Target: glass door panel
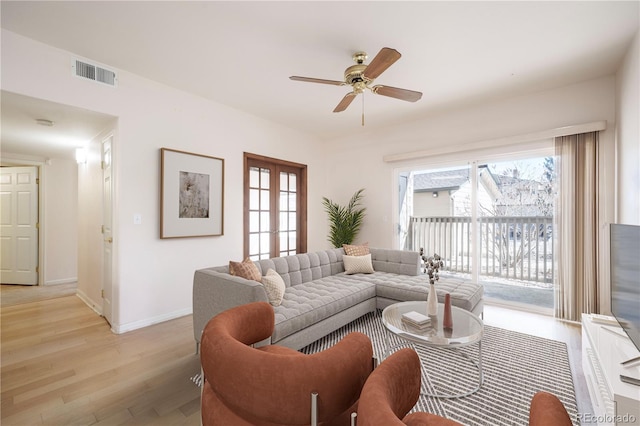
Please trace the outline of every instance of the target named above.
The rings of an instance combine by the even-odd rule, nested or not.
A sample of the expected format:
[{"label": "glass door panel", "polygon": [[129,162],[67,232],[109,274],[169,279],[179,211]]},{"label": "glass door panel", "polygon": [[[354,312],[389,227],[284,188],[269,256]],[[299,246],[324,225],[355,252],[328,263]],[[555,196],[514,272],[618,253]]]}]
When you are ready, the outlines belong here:
[{"label": "glass door panel", "polygon": [[280,216],[279,229],[279,256],[286,256],[296,254],[297,250],[297,244],[296,233],[298,217],[297,212],[296,192],[297,193],[296,181],[297,183],[296,174],[291,172],[280,171],[280,207],[279,212]]},{"label": "glass door panel", "polygon": [[256,167],[249,168],[249,257],[255,260],[269,257],[271,252],[271,221],[270,200],[271,172],[268,168]]},{"label": "glass door panel", "polygon": [[412,180],[409,187],[413,189],[412,193],[407,198],[409,204],[403,208],[411,212],[407,228],[407,237],[405,241],[405,248],[412,250],[424,250],[425,255],[430,256],[436,254],[440,255],[445,263],[443,269],[452,272],[470,274],[472,269],[473,258],[471,254],[472,240],[472,215],[470,166],[453,168],[424,170],[412,172],[407,178]]},{"label": "glass door panel", "polygon": [[492,204],[485,206],[479,219],[481,268],[479,277],[485,288],[485,297],[514,303],[530,305],[549,311],[553,309],[554,301],[553,283],[555,278],[554,243],[554,157],[531,157],[507,162],[491,162],[479,168],[480,181],[486,178],[488,183],[492,183],[499,189]]}]

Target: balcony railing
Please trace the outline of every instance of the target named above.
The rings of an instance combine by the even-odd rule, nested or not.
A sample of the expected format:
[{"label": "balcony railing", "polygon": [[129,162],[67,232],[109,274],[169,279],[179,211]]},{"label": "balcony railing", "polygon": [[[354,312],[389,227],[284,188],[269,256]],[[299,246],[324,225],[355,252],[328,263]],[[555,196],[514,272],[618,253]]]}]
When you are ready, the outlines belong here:
[{"label": "balcony railing", "polygon": [[[480,275],[549,284],[553,283],[555,270],[553,250],[554,246],[553,217],[482,217],[477,220],[480,234]],[[453,272],[471,273],[472,261],[471,249],[473,245],[472,230],[472,221],[470,217],[411,217],[406,242],[406,249],[418,251],[422,247],[427,255],[437,253],[445,260],[445,270]]]}]

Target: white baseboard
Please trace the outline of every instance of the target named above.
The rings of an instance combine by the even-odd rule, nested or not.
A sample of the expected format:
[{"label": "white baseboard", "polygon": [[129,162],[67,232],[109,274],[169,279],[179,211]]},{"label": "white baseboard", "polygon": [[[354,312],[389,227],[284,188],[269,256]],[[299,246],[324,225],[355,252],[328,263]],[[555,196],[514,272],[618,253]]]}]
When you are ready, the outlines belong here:
[{"label": "white baseboard", "polygon": [[101,303],[99,304],[94,301],[85,293],[81,290],[79,288],[76,292],[76,295],[88,306],[99,315],[103,316],[102,308],[102,304]]},{"label": "white baseboard", "polygon": [[44,284],[45,286],[54,285],[68,284],[77,282],[77,277],[73,277],[69,278],[53,280],[46,281]]},{"label": "white baseboard", "polygon": [[121,334],[138,329],[153,325],[159,323],[178,318],[188,315],[192,314],[192,308],[186,308],[184,309],[161,315],[121,325],[112,324],[112,331],[117,334]]},{"label": "white baseboard", "polygon": [[[186,308],[181,310],[180,310],[158,316],[137,321],[122,325],[112,324],[111,330],[116,334],[122,334],[131,331],[167,321],[192,314],[192,308]],[[80,290],[77,290],[76,295],[88,306],[99,315],[103,317],[102,305],[97,303],[87,296],[87,294]]]}]

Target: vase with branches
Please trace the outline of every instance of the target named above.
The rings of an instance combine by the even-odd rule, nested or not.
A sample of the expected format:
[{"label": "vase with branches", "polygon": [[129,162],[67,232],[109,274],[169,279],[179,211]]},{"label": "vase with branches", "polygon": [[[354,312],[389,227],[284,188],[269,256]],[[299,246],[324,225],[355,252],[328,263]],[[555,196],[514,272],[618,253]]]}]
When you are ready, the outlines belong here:
[{"label": "vase with branches", "polygon": [[324,208],[328,215],[330,224],[330,229],[328,237],[328,241],[336,248],[340,248],[344,244],[351,244],[355,239],[363,223],[366,208],[361,207],[361,203],[364,189],[359,189],[351,198],[349,202],[346,206],[342,206],[325,197],[322,200]]}]

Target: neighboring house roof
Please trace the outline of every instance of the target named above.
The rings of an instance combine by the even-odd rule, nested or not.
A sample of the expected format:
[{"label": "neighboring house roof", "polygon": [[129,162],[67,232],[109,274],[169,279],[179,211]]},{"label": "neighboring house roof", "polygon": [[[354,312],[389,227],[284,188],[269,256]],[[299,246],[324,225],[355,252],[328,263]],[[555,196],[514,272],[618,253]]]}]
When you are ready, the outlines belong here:
[{"label": "neighboring house roof", "polygon": [[417,192],[438,191],[459,189],[461,185],[462,185],[469,180],[469,169],[460,169],[456,170],[452,170],[414,174],[414,191]]},{"label": "neighboring house roof", "polygon": [[525,179],[509,175],[501,175],[499,174],[494,176],[500,186],[504,186],[525,185],[532,186],[532,184],[540,185],[541,183],[538,181],[530,179]]},{"label": "neighboring house roof", "polygon": [[[460,169],[443,171],[420,173],[414,174],[414,192],[426,192],[450,190],[458,190],[465,182],[469,181],[469,177],[470,169],[466,168],[467,169]],[[490,171],[486,165],[482,165],[478,167],[489,173],[498,188],[500,184],[495,177]]]}]

